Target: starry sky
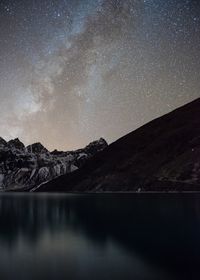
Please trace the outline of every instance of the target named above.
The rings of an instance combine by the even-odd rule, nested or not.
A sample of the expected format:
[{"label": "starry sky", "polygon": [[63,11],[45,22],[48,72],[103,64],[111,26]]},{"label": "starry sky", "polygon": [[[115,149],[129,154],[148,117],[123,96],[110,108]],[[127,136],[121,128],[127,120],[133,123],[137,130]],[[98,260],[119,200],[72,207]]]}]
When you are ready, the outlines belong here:
[{"label": "starry sky", "polygon": [[78,148],[84,146],[93,140],[103,137],[110,143],[147,122],[172,110],[200,96],[200,1],[196,0],[30,0],[0,0],[0,135],[7,140],[18,136],[26,145],[40,140],[50,150],[56,148],[65,150]]}]

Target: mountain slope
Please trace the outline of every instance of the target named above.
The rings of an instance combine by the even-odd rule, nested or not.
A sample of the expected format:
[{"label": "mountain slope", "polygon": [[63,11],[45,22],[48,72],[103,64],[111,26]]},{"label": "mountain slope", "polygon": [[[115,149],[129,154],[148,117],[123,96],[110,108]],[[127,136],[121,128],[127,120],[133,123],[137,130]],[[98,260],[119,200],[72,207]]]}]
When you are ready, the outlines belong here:
[{"label": "mountain slope", "polygon": [[86,165],[71,174],[61,176],[41,186],[37,191],[132,191],[193,190],[200,190],[200,99],[198,99],[164,116],[154,120],[140,128],[132,132],[110,145],[87,162]]}]

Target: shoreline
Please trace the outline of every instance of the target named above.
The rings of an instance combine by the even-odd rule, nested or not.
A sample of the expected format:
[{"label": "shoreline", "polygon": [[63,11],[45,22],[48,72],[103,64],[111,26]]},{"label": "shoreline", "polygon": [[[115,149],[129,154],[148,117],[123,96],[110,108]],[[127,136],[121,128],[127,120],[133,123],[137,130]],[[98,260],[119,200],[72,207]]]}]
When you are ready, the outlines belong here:
[{"label": "shoreline", "polygon": [[60,195],[64,195],[62,194],[68,195],[66,194],[73,195],[95,195],[114,194],[134,194],[139,195],[150,194],[148,195],[155,194],[171,194],[169,195],[178,194],[200,194],[200,191],[140,191],[142,192],[134,191],[111,191],[93,192],[86,192],[88,191],[82,192],[74,191],[73,193],[72,191],[66,192],[61,191],[55,192],[35,192],[15,190],[8,190],[6,191],[0,191],[0,195],[3,194],[43,194]]}]

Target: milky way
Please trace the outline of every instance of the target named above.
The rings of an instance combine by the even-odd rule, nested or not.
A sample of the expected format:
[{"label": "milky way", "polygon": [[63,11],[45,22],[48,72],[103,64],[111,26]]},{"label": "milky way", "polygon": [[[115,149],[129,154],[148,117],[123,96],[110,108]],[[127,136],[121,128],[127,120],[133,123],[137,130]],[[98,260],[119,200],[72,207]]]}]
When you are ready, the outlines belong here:
[{"label": "milky way", "polygon": [[16,0],[0,1],[0,109],[1,113],[0,124],[0,135],[6,139],[18,137],[27,144],[40,141],[50,149],[72,149],[83,146],[89,142],[102,136],[109,142],[113,141],[156,117],[168,112],[175,108],[200,96],[199,90],[200,86],[200,6],[199,1],[181,0],[75,0],[35,0],[30,1]]}]

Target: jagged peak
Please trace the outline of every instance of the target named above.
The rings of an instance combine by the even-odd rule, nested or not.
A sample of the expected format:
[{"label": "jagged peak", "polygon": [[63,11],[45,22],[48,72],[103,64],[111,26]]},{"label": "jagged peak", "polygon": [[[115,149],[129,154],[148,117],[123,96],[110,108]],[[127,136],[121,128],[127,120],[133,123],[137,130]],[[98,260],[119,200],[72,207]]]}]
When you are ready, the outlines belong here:
[{"label": "jagged peak", "polygon": [[107,146],[108,144],[105,139],[101,137],[100,139],[90,142],[86,147],[86,148],[90,146],[101,145],[103,145]]},{"label": "jagged peak", "polygon": [[26,149],[28,152],[33,153],[45,153],[50,152],[39,142],[35,142],[37,143],[34,143],[30,145],[27,146]]},{"label": "jagged peak", "polygon": [[85,150],[90,153],[93,154],[100,151],[104,150],[108,145],[105,139],[101,137],[100,139],[94,141],[87,145],[84,149]]},{"label": "jagged peak", "polygon": [[102,143],[108,145],[107,141],[102,137],[98,140],[96,140],[97,142]]},{"label": "jagged peak", "polygon": [[25,148],[24,144],[18,139],[20,138],[16,138],[14,139],[13,139],[9,141],[7,142],[9,143],[7,143],[9,147],[17,149],[22,150]]}]

